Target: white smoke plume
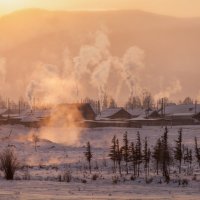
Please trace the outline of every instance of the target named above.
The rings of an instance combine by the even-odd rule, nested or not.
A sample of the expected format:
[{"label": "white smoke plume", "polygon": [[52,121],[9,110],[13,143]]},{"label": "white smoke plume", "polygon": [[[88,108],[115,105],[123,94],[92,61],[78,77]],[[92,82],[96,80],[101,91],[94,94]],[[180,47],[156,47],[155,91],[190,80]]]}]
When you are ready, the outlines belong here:
[{"label": "white smoke plume", "polygon": [[5,86],[6,76],[6,60],[4,58],[0,58],[0,93],[5,93],[5,88],[6,84]]},{"label": "white smoke plume", "polygon": [[92,85],[98,88],[99,94],[99,98],[103,97],[105,92],[105,88],[110,71],[111,63],[112,58],[108,49],[109,49],[110,43],[108,38],[107,35],[100,31],[97,31],[95,35],[95,40],[93,45],[85,45],[80,48],[80,51],[78,56],[73,59],[76,77],[76,79],[80,79],[83,74],[87,73],[90,75],[91,79],[90,81]]},{"label": "white smoke plume", "polygon": [[123,75],[126,81],[130,91],[130,96],[133,96],[134,88],[137,84],[136,85],[137,77],[137,72],[138,70],[143,68],[144,66],[144,61],[143,63],[144,55],[144,51],[138,47],[136,46],[129,48],[126,52],[123,57],[123,60],[122,65]]},{"label": "white smoke plume", "polygon": [[[90,42],[90,44],[83,45],[80,49],[77,56],[72,56],[68,48],[67,47],[63,53],[63,66],[56,66],[48,64],[40,63],[35,67],[35,72],[30,77],[30,82],[27,88],[26,95],[32,107],[33,105],[34,99],[38,99],[43,103],[53,105],[65,103],[75,102],[78,95],[83,98],[90,95],[90,89],[96,89],[96,96],[101,102],[105,94],[110,95],[109,92],[115,93],[116,89],[121,87],[117,85],[127,84],[128,89],[131,96],[133,93],[133,88],[136,87],[137,81],[138,71],[144,67],[143,61],[144,57],[144,51],[135,46],[130,48],[120,57],[113,56],[110,50],[110,42],[107,35],[101,31],[97,31],[95,34],[94,41]],[[39,132],[40,137],[57,142],[65,142],[68,144],[73,144],[77,142],[82,129],[76,129],[77,131],[73,132],[67,128],[69,127],[73,127],[76,118],[83,119],[79,112],[72,110],[65,112],[64,109],[60,109],[59,112],[53,113],[46,130],[41,129]],[[110,84],[111,78],[113,81],[113,76],[115,81],[113,85],[117,88],[111,88],[112,91],[107,91]],[[54,129],[54,125],[61,128],[60,134]],[[117,75],[122,82],[115,78],[115,75]],[[120,89],[119,90],[119,96],[120,94]],[[80,90],[80,94],[78,94]]]},{"label": "white smoke plume", "polygon": [[138,76],[138,71],[144,67],[144,51],[135,46],[129,48],[122,57],[114,57],[110,51],[110,42],[108,37],[103,31],[97,31],[94,35],[94,41],[81,47],[77,56],[72,57],[68,48],[66,48],[63,54],[64,58],[64,66],[60,67],[45,64],[41,64],[37,67],[27,88],[26,96],[28,97],[30,103],[32,104],[33,98],[38,98],[42,101],[48,103],[57,104],[63,102],[75,101],[80,90],[82,99],[83,97],[90,96],[88,87],[86,90],[89,93],[84,94],[82,89],[84,80],[92,88],[96,88],[98,91],[98,97],[101,101],[104,94],[108,92],[107,89],[110,83],[109,77],[113,78],[117,73],[121,81],[116,80],[115,88],[120,95],[120,89],[119,84],[125,84],[128,86],[130,95],[133,95],[134,86],[136,88]]},{"label": "white smoke plume", "polygon": [[6,60],[4,58],[0,58],[0,81],[1,83],[5,82],[6,72]]},{"label": "white smoke plume", "polygon": [[165,97],[168,98],[169,98],[173,95],[181,91],[182,89],[182,88],[181,84],[179,80],[176,80],[170,84],[165,90],[160,92],[156,94],[155,94],[154,98],[156,101],[160,99]]},{"label": "white smoke plume", "polygon": [[32,105],[34,98],[39,98],[41,102],[48,104],[56,104],[61,103],[66,101],[66,100],[70,101],[73,99],[70,99],[71,95],[74,91],[74,85],[75,85],[73,77],[66,77],[65,71],[64,73],[59,67],[51,65],[40,63],[36,69],[36,72],[32,75],[32,79],[29,84],[27,88],[26,95],[31,105]]}]

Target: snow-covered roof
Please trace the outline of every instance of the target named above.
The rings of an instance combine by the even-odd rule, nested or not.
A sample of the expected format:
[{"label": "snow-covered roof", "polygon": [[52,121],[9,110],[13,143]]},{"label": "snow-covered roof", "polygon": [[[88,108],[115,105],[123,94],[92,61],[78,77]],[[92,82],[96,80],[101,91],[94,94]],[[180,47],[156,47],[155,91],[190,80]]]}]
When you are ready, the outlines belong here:
[{"label": "snow-covered roof", "polygon": [[49,109],[39,109],[41,110],[37,109],[39,110],[35,110],[33,111],[29,110],[28,112],[24,113],[24,118],[26,116],[30,116],[31,115],[37,118],[42,118],[49,117],[51,114],[51,110]]},{"label": "snow-covered roof", "polygon": [[3,108],[0,108],[0,115],[1,115],[6,112],[7,109]]},{"label": "snow-covered roof", "polygon": [[22,122],[36,122],[40,120],[37,118],[32,114],[29,114],[31,115],[24,116],[21,121]]},{"label": "snow-covered roof", "polygon": [[[196,114],[195,113],[195,104],[182,104],[180,105],[174,105],[166,106],[165,109],[165,115],[178,116],[183,115],[187,116]],[[196,111],[197,113],[200,112],[200,105],[198,105],[200,104],[196,105]]]},{"label": "snow-covered roof", "polygon": [[141,116],[145,115],[145,110],[141,108],[136,108],[132,109],[128,109],[127,111],[133,116],[140,116],[143,115]]},{"label": "snow-covered roof", "polygon": [[20,114],[21,120],[21,122],[32,122],[39,121],[40,117],[41,118],[49,117],[51,113],[51,110],[46,109],[42,109],[40,110],[35,110],[33,111],[29,110]]},{"label": "snow-covered roof", "polygon": [[100,119],[105,119],[110,117],[115,114],[121,110],[122,110],[124,109],[119,107],[117,108],[109,108],[102,111],[101,112],[96,118],[97,120]]},{"label": "snow-covered roof", "polygon": [[100,115],[102,118],[106,118],[109,117],[118,112],[123,109],[121,108],[110,108],[103,110],[100,114]]}]

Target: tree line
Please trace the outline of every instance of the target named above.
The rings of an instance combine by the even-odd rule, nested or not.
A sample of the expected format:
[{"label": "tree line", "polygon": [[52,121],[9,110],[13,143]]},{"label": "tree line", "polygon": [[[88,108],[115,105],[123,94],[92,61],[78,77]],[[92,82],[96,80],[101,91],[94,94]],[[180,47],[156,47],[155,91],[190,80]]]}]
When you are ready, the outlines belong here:
[{"label": "tree line", "polygon": [[[192,165],[195,161],[200,167],[200,150],[196,136],[194,139],[194,148],[192,149],[184,145],[182,135],[183,131],[182,128],[179,129],[177,138],[174,142],[173,148],[169,143],[168,138],[168,134],[169,130],[166,126],[164,129],[163,135],[157,139],[155,145],[151,146],[147,137],[142,141],[139,132],[137,132],[136,141],[129,141],[127,132],[125,132],[123,136],[123,140],[121,146],[119,140],[115,135],[112,139],[108,156],[112,163],[112,167],[113,173],[118,173],[122,177],[122,173],[129,174],[131,173],[135,178],[145,174],[145,180],[147,181],[151,171],[152,172],[158,175],[162,175],[164,179],[167,184],[170,180],[171,171],[170,173],[171,166],[172,167],[177,169],[177,173],[182,174],[183,164],[187,167],[188,171],[192,171]],[[91,148],[90,142],[88,142],[85,154],[85,156],[89,164],[90,173],[91,171],[91,162],[93,155]]]}]

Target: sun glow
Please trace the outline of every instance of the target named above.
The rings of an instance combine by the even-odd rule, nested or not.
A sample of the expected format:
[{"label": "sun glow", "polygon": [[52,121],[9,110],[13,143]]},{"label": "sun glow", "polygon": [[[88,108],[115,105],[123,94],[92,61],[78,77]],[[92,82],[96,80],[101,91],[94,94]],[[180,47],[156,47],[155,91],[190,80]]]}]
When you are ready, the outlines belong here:
[{"label": "sun glow", "polygon": [[0,0],[0,4],[3,6],[12,6],[10,7],[15,6],[16,6],[20,5],[24,2],[26,1],[16,0]]},{"label": "sun glow", "polygon": [[52,10],[98,10],[121,9],[133,9],[142,10],[155,13],[176,16],[185,17],[189,17],[200,16],[200,0],[170,0],[172,1],[166,0],[0,0],[0,14],[6,14],[18,10],[28,8],[38,8]]},{"label": "sun glow", "polygon": [[0,12],[4,13],[11,12],[16,10],[25,8],[29,5],[30,1],[31,0],[0,0]]}]

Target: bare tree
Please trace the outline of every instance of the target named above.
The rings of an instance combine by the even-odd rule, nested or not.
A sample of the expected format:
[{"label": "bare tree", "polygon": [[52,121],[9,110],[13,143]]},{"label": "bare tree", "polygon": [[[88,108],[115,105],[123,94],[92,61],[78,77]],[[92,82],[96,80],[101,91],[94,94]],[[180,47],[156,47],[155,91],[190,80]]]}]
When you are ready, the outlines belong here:
[{"label": "bare tree", "polygon": [[128,101],[125,106],[127,110],[128,109],[141,108],[142,107],[142,103],[140,97],[138,96],[132,96],[134,97],[130,97],[128,100]]},{"label": "bare tree", "polygon": [[39,141],[39,136],[34,133],[32,136],[32,140],[34,144],[35,148],[35,151],[37,151],[37,144]]},{"label": "bare tree", "polygon": [[13,179],[15,172],[17,169],[19,165],[18,164],[17,158],[12,149],[8,148],[9,149],[5,149],[0,155],[0,165],[1,169],[4,173],[6,179],[9,180],[13,180]]},{"label": "bare tree", "polygon": [[183,100],[183,104],[193,104],[193,100],[189,97],[187,97]]}]

